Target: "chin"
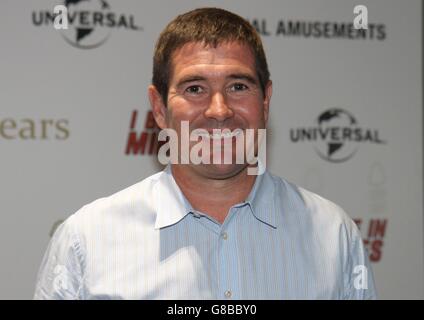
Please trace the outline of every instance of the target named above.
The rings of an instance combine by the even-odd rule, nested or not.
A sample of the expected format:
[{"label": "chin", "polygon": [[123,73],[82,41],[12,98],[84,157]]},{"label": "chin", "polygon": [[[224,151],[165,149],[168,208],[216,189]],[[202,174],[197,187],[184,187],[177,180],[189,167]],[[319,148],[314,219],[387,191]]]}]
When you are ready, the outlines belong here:
[{"label": "chin", "polygon": [[196,171],[200,173],[204,176],[212,179],[221,180],[230,178],[242,172],[247,166],[246,164],[202,164],[193,166]]}]

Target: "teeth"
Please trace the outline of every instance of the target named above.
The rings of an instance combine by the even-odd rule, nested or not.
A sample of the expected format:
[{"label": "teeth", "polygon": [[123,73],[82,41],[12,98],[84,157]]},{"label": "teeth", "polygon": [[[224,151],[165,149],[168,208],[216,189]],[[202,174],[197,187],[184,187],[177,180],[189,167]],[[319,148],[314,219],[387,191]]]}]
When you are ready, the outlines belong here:
[{"label": "teeth", "polygon": [[209,136],[213,139],[225,139],[234,137],[237,134],[233,133],[229,132],[230,133],[223,133],[225,134],[219,133],[215,133]]},{"label": "teeth", "polygon": [[227,139],[235,137],[241,133],[243,131],[240,129],[236,129],[235,131],[229,132],[221,133],[223,132],[209,134],[205,135],[200,135],[202,136],[211,139],[218,140],[223,139]]}]

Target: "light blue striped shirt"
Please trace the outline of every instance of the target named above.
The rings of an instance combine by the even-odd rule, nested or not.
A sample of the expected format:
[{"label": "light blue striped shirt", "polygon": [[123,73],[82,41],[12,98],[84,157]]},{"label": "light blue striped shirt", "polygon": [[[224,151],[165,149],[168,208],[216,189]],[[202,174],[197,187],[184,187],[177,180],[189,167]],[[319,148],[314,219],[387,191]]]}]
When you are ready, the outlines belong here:
[{"label": "light blue striped shirt", "polygon": [[222,225],[213,219],[193,209],[173,179],[171,167],[169,165],[165,170],[109,197],[100,199],[85,206],[66,220],[56,231],[45,254],[37,279],[34,299],[367,299],[376,297],[373,277],[366,253],[357,227],[341,208],[327,200],[271,174],[267,171],[256,179],[253,189],[246,201],[233,206]]}]

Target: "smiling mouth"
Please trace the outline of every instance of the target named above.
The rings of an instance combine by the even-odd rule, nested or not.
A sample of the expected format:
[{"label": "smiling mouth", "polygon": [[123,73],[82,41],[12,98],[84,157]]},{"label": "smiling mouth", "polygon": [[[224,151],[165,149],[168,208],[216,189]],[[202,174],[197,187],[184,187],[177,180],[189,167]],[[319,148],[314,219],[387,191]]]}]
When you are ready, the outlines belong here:
[{"label": "smiling mouth", "polygon": [[232,131],[228,129],[222,129],[224,130],[219,129],[215,129],[211,132],[199,133],[196,135],[205,138],[214,140],[229,139],[234,138],[238,136],[243,133],[243,129],[236,129]]}]

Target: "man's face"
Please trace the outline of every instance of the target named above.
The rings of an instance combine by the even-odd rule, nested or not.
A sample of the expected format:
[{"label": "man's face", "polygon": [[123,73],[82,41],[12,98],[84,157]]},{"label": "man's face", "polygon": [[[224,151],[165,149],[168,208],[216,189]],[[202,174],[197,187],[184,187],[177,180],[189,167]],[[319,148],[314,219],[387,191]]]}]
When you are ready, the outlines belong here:
[{"label": "man's face", "polygon": [[[230,129],[233,133],[235,129],[242,129],[244,134],[246,129],[254,129],[265,128],[268,116],[269,101],[271,96],[272,88],[271,81],[267,84],[264,95],[261,89],[255,67],[254,55],[248,46],[234,42],[219,44],[216,48],[206,47],[200,43],[188,43],[173,53],[172,60],[172,68],[169,83],[168,97],[163,124],[158,123],[160,127],[172,128],[181,136],[181,121],[188,121],[190,131],[197,129],[206,129],[211,135],[214,129]],[[189,165],[190,169],[206,177],[220,179],[224,179],[235,175],[243,170],[248,164],[236,164],[235,158],[236,146],[236,137],[226,139],[215,136],[209,140],[211,152],[210,157],[212,163],[213,154],[221,149],[222,155],[226,143],[232,143],[233,157],[232,164],[211,164]],[[190,142],[190,149],[196,142]]]}]

